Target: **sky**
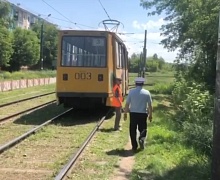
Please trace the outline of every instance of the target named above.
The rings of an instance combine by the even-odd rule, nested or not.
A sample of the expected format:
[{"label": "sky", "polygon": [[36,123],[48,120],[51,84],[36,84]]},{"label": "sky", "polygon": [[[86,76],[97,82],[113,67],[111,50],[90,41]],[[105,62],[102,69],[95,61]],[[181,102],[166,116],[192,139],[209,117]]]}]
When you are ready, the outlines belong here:
[{"label": "sky", "polygon": [[[8,1],[16,5],[18,2],[20,7],[35,14],[40,16],[50,22],[58,25],[62,29],[70,29],[93,30],[97,29],[100,30],[104,29],[104,25],[102,23],[103,20],[113,19],[119,21],[120,25],[118,27],[117,32],[126,45],[130,56],[134,53],[139,54],[143,51],[145,30],[147,30],[147,41],[146,45],[147,49],[147,56],[151,56],[156,53],[159,57],[163,57],[167,62],[174,62],[177,52],[170,52],[161,45],[159,43],[164,37],[159,36],[161,32],[160,27],[165,23],[163,20],[164,16],[147,16],[148,11],[141,6],[140,5],[140,0],[10,0]],[[113,26],[108,25],[109,29],[112,29]],[[48,17],[49,13],[51,15]]]}]

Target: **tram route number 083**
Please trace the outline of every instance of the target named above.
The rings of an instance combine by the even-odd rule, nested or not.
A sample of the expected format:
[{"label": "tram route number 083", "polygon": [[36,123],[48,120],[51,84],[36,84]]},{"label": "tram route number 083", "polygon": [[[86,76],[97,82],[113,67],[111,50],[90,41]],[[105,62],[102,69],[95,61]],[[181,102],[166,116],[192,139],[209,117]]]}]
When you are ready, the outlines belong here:
[{"label": "tram route number 083", "polygon": [[90,80],[91,78],[91,73],[89,72],[81,72],[79,73],[75,73],[74,79],[75,78],[77,80]]}]

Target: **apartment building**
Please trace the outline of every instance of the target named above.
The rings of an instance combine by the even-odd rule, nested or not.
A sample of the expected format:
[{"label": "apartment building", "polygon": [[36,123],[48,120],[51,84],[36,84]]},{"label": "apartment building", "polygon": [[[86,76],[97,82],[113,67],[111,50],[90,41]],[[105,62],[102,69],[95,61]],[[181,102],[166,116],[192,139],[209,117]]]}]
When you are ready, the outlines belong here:
[{"label": "apartment building", "polygon": [[32,13],[22,8],[21,8],[19,4],[15,5],[15,4],[9,2],[11,8],[10,15],[10,17],[15,21],[11,24],[11,28],[9,29],[13,29],[17,27],[20,27],[24,29],[30,29],[32,25],[40,21],[42,22],[43,21],[49,24],[52,24],[39,16]]}]

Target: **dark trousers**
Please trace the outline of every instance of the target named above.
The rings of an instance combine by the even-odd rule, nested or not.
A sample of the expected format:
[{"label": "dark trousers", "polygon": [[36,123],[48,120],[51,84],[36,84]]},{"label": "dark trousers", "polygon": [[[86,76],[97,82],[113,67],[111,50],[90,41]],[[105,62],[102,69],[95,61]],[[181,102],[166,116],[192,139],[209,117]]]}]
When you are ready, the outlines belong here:
[{"label": "dark trousers", "polygon": [[117,129],[115,130],[119,129],[120,125],[121,115],[121,107],[115,107],[115,111],[116,115],[115,120],[114,129]]},{"label": "dark trousers", "polygon": [[131,111],[130,116],[130,128],[129,126],[130,136],[131,140],[132,148],[137,148],[138,146],[136,138],[136,132],[137,126],[140,133],[140,135],[139,139],[145,139],[147,134],[147,120],[148,114],[144,113],[132,113]]}]

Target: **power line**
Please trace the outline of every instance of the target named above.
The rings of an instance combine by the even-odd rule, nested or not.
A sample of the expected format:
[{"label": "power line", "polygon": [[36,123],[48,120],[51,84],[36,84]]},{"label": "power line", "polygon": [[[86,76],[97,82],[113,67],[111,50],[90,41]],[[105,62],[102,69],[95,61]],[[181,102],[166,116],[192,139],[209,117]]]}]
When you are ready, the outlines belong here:
[{"label": "power line", "polygon": [[[60,15],[66,19],[70,22],[76,25],[77,26],[78,25],[90,28],[97,29],[86,25],[85,25],[74,22],[73,22],[68,18],[61,13],[49,4],[43,0],[41,0],[55,11],[60,14]],[[79,26],[79,28],[80,28],[80,27]]]},{"label": "power line", "polygon": [[45,1],[43,0],[41,0],[55,11],[60,14],[60,15],[66,19],[70,22],[71,22],[76,25],[77,24],[73,22],[68,18],[61,13],[49,4]]},{"label": "power line", "polygon": [[111,20],[111,19],[107,12],[102,4],[100,0],[99,1],[99,2],[101,5],[103,9],[107,15],[110,20]]}]

